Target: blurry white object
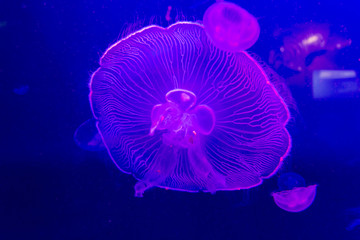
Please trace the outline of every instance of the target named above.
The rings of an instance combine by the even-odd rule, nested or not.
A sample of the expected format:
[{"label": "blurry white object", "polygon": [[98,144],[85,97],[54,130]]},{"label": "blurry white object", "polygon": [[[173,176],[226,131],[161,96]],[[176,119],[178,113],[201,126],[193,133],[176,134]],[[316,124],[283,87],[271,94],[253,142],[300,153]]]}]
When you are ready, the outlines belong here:
[{"label": "blurry white object", "polygon": [[314,99],[335,98],[352,98],[359,97],[360,93],[360,81],[356,74],[355,70],[314,70],[312,78],[312,90]]}]

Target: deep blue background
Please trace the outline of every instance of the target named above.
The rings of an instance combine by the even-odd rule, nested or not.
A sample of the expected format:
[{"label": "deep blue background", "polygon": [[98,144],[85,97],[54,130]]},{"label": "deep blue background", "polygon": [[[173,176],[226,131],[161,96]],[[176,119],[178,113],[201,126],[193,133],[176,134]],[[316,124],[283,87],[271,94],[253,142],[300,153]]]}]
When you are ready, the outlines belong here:
[{"label": "deep blue background", "polygon": [[[144,198],[133,198],[134,178],[120,172],[105,153],[86,152],[77,147],[73,140],[73,133],[80,124],[91,116],[88,100],[88,81],[91,74],[98,66],[98,59],[107,48],[121,37],[124,30],[131,24],[142,22],[146,25],[153,18],[156,23],[166,26],[165,15],[168,5],[173,6],[172,17],[181,13],[190,20],[199,20],[212,1],[146,1],[134,0],[124,1],[106,0],[102,1],[58,0],[40,1],[32,0],[16,1],[0,1],[0,20],[5,26],[0,27],[0,91],[1,95],[0,186],[0,239],[271,239],[360,239],[360,228],[347,232],[346,227],[355,217],[348,216],[347,209],[360,206],[360,99],[322,101],[312,101],[309,88],[292,89],[299,108],[299,113],[289,127],[293,137],[293,149],[284,168],[301,174],[309,184],[318,184],[318,194],[313,205],[307,210],[298,214],[284,212],[274,204],[270,193],[276,189],[277,175],[250,191],[219,192],[214,195],[200,193],[196,194],[156,189],[146,192]],[[276,27],[285,28],[293,24],[311,21],[322,22],[346,26],[353,42],[344,59],[348,68],[359,70],[359,1],[310,0],[306,1],[281,0],[277,1],[252,0],[236,2],[258,17],[262,30],[259,42],[251,49],[266,61],[270,50],[277,46],[271,34]],[[14,94],[13,89],[23,85],[29,85],[29,91],[23,95]]]}]

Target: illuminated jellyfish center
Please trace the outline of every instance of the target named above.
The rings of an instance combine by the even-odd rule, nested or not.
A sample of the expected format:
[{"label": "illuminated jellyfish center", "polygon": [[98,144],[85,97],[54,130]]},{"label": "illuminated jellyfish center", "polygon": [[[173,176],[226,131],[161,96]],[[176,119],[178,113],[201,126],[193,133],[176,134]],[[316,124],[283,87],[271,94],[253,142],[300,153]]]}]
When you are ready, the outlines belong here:
[{"label": "illuminated jellyfish center", "polygon": [[171,146],[175,146],[184,148],[188,148],[198,143],[199,134],[208,135],[212,132],[215,122],[215,117],[212,109],[206,105],[199,105],[195,106],[196,102],[196,95],[190,91],[182,89],[175,89],[168,92],[165,97],[166,103],[155,105],[152,109],[150,135],[154,134],[155,130],[163,131],[162,135],[163,137],[163,143]]}]

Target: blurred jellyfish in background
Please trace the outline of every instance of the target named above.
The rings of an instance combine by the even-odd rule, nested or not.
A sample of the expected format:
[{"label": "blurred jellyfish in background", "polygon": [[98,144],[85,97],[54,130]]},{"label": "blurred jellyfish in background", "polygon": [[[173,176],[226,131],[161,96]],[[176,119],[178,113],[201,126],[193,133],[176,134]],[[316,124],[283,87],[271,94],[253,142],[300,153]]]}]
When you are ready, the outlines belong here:
[{"label": "blurred jellyfish in background", "polygon": [[305,185],[305,181],[303,177],[298,174],[292,172],[288,172],[288,173],[281,174],[279,178],[277,183],[280,191],[289,190],[291,190],[296,187],[304,187]]},{"label": "blurred jellyfish in background", "polygon": [[346,229],[348,231],[356,231],[356,230],[360,232],[360,207],[356,207],[354,208],[350,208],[345,211]]},{"label": "blurred jellyfish in background", "polygon": [[[286,128],[290,116],[286,101],[276,87],[279,80],[276,74],[271,74],[250,55],[243,50],[251,46],[257,38],[257,34],[238,32],[234,33],[233,41],[222,44],[220,49],[209,37],[202,24],[190,22],[178,22],[166,28],[153,25],[144,28],[122,39],[110,47],[101,58],[99,68],[92,76],[90,84],[90,102],[97,126],[112,159],[119,169],[126,173],[130,173],[139,180],[135,187],[135,196],[141,197],[146,190],[153,187],[192,192],[202,191],[214,193],[218,190],[231,190],[246,189],[259,185],[262,181],[275,173],[290,150],[290,136]],[[245,29],[253,24],[251,18],[233,4],[219,3],[217,10],[227,8],[226,13],[230,19],[239,21],[246,20]],[[247,30],[255,30],[251,27]]]},{"label": "blurred jellyfish in background", "polygon": [[29,89],[29,85],[20,85],[19,87],[15,87],[13,90],[14,93],[18,95],[24,95],[28,93]]},{"label": "blurred jellyfish in background", "polygon": [[[274,67],[278,68],[281,63],[288,68],[300,72],[309,69],[320,68],[324,67],[329,68],[337,68],[333,58],[336,51],[342,49],[351,45],[351,39],[349,38],[343,33],[339,31],[331,31],[329,24],[311,23],[299,24],[289,29],[282,30],[275,33],[275,38],[280,38],[282,41],[282,45],[278,51],[274,50],[270,56],[270,63],[275,63]],[[316,58],[325,55],[325,58],[321,58],[320,61],[316,61]]]},{"label": "blurred jellyfish in background", "polygon": [[360,228],[360,218],[353,220],[346,228],[346,230],[351,231],[355,229],[359,230]]},{"label": "blurred jellyfish in background", "polygon": [[277,206],[286,211],[291,212],[299,212],[304,210],[308,208],[313,202],[315,198],[317,185],[311,185],[306,187],[304,178],[298,174],[291,172],[285,173],[280,176],[278,180],[278,186],[280,191],[272,193],[273,198]]},{"label": "blurred jellyfish in background", "polygon": [[342,51],[351,45],[351,40],[346,32],[346,28],[343,26],[336,28],[328,24],[309,22],[311,23],[298,24],[288,29],[281,29],[274,32],[274,37],[281,41],[281,46],[277,49],[270,51],[269,62],[275,69],[281,69],[285,72],[284,68],[288,70],[289,77],[287,79],[287,84],[302,87],[312,85],[312,74],[314,70],[332,70],[344,68],[344,63],[339,63],[336,58],[340,56]]},{"label": "blurred jellyfish in background", "polygon": [[325,55],[331,52],[344,48],[351,45],[351,39],[348,39],[344,36],[340,36],[339,33],[331,33],[329,24],[309,23],[296,25],[290,30],[284,30],[282,39],[283,45],[279,48],[283,65],[291,69],[300,72],[305,70],[310,67],[335,67],[333,61],[330,65],[326,65],[321,61],[317,62],[314,58]]},{"label": "blurred jellyfish in background", "polygon": [[210,6],[206,11],[203,18],[203,22],[205,30],[209,37],[213,42],[214,45],[220,49],[232,52],[237,52],[245,50],[251,47],[258,40],[260,32],[260,28],[256,18],[244,9],[237,5],[236,4],[224,1],[220,1]]},{"label": "blurred jellyfish in background", "polygon": [[89,151],[100,151],[105,150],[105,147],[103,143],[100,135],[96,127],[96,122],[94,118],[91,118],[82,123],[76,130],[74,134],[74,140],[75,142],[81,149]]}]

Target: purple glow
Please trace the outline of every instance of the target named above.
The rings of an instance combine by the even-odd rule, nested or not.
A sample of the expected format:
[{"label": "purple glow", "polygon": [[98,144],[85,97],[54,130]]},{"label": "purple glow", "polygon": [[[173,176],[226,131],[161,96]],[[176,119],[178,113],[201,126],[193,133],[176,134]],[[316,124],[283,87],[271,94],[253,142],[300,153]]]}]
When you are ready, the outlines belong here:
[{"label": "purple glow", "polygon": [[213,43],[219,48],[226,51],[237,52],[245,50],[251,47],[258,39],[260,32],[260,28],[256,18],[245,10],[234,3],[226,2],[217,2],[209,7],[206,11],[203,18],[203,23],[206,31]]},{"label": "purple glow", "polygon": [[246,52],[234,53],[223,51],[214,46],[207,36],[202,25],[189,22],[178,22],[165,29],[157,26],[150,26],[134,33],[111,46],[101,58],[100,67],[93,75],[90,84],[90,101],[99,131],[111,157],[120,170],[126,173],[130,173],[139,180],[135,187],[135,196],[141,196],[145,190],[155,186],[174,190],[194,192],[198,191],[213,192],[220,190],[234,190],[254,187],[275,173],[290,148],[290,137],[285,127],[289,118],[287,107],[258,63]]},{"label": "purple glow", "polygon": [[299,212],[304,210],[308,208],[313,202],[315,198],[317,185],[311,185],[307,187],[297,187],[291,190],[287,190],[279,192],[273,193],[272,195],[277,206],[286,211],[291,212]]}]

